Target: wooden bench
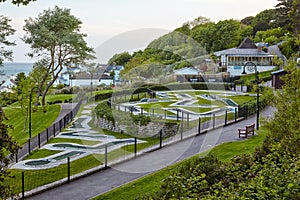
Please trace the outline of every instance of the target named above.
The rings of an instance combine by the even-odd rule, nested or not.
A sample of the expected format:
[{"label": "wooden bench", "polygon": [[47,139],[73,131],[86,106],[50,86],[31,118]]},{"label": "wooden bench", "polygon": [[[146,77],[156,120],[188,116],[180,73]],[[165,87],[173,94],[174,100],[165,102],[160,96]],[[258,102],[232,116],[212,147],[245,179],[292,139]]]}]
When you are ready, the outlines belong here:
[{"label": "wooden bench", "polygon": [[239,135],[239,139],[242,135],[242,137],[247,138],[247,135],[250,134],[254,135],[254,130],[255,124],[252,124],[248,126],[245,126],[245,129],[238,129]]}]

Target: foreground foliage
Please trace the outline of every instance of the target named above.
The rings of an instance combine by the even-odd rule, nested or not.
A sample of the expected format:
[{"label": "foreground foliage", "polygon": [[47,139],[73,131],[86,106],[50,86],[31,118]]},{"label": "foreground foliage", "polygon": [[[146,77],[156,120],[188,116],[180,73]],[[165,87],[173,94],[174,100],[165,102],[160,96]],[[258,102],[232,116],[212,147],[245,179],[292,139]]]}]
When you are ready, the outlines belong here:
[{"label": "foreground foliage", "polygon": [[300,148],[299,121],[300,117],[299,106],[300,91],[298,90],[299,86],[300,69],[296,69],[292,63],[287,69],[289,73],[285,78],[286,86],[274,96],[270,96],[271,102],[278,110],[275,114],[274,120],[268,122],[266,126],[270,132],[261,146],[257,148],[254,154],[238,156],[226,163],[221,163],[218,159],[211,155],[204,158],[200,158],[195,161],[191,161],[184,166],[175,171],[162,182],[160,190],[154,195],[142,197],[148,199],[227,199],[298,199],[300,194]]}]

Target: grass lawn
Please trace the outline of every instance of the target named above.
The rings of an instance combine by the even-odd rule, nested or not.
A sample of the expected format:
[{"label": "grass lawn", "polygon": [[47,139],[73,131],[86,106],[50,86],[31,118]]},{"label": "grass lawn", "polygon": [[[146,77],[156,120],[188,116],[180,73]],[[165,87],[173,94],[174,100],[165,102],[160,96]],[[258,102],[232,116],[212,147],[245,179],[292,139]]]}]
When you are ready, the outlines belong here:
[{"label": "grass lawn", "polygon": [[77,95],[75,94],[58,94],[52,95],[48,94],[50,95],[46,95],[46,102],[52,102],[59,101],[64,102],[66,99],[67,101],[75,97]]},{"label": "grass lawn", "polygon": [[85,140],[80,139],[66,138],[61,138],[58,137],[50,139],[50,142],[49,140],[48,144],[55,143],[73,143],[83,145],[95,145],[100,143],[99,141],[95,141]]},{"label": "grass lawn", "polygon": [[36,159],[43,158],[48,156],[53,155],[62,151],[51,150],[43,149],[39,149],[34,151],[29,155],[27,156],[26,157],[24,160],[32,159]]},{"label": "grass lawn", "polygon": [[[5,114],[8,119],[7,124],[12,126],[13,128],[9,130],[9,134],[21,145],[25,144],[27,141],[29,137],[28,124],[28,120],[26,125],[26,129],[24,131],[24,118],[19,108],[13,108],[9,107],[11,108],[4,108],[4,110]],[[48,128],[56,119],[60,113],[61,107],[60,105],[49,105],[47,110],[48,111],[44,113],[41,107],[38,107],[37,111],[33,112],[32,113],[32,137],[36,136],[37,135],[41,132]]]},{"label": "grass lawn", "polygon": [[230,97],[223,96],[219,96],[222,97],[231,99],[237,103],[237,104],[242,105],[245,103],[252,101],[256,99],[256,97],[252,96],[228,96]]},{"label": "grass lawn", "polygon": [[[172,170],[184,165],[188,160],[184,160],[177,164],[168,167],[152,174],[141,178],[137,180],[123,186],[115,189],[109,192],[94,198],[94,200],[125,199],[123,200],[137,199],[140,195],[149,193],[154,194],[160,187],[160,182],[165,178],[172,174]],[[258,145],[261,145],[265,137],[268,132],[261,127],[259,134],[242,141],[234,142],[224,143],[212,149],[209,153],[210,153],[218,157],[221,161],[226,162],[228,161],[236,155],[249,154],[253,153],[255,149]],[[204,152],[189,159],[194,159],[200,156],[205,156],[208,152]]]},{"label": "grass lawn", "polygon": [[[43,170],[25,170],[25,191],[27,191],[42,185],[48,184],[67,177],[67,164],[64,164],[57,167]],[[71,161],[70,169],[71,175],[73,175],[84,171],[102,164],[101,160],[103,160],[103,155],[90,155],[85,157],[72,162]],[[14,186],[14,192],[19,193],[20,193],[22,189],[21,180],[21,174],[23,170],[9,170],[14,178],[12,178],[8,180],[10,185]]]}]

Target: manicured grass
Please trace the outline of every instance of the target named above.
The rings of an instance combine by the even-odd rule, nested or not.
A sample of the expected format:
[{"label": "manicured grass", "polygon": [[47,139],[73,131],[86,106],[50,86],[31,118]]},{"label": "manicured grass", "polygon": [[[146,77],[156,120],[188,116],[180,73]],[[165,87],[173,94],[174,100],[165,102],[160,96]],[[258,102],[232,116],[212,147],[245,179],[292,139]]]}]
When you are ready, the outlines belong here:
[{"label": "manicured grass", "polygon": [[68,101],[76,96],[75,94],[57,94],[53,95],[46,95],[46,102],[50,102],[61,101],[62,103],[66,101]]},{"label": "manicured grass", "polygon": [[231,96],[225,97],[227,96],[220,96],[222,97],[231,99],[237,103],[237,104],[242,105],[245,103],[249,102],[250,101],[255,100],[256,97],[250,96],[244,96],[240,95],[242,96]]},{"label": "manicured grass", "polygon": [[[25,191],[27,191],[42,185],[48,184],[64,178],[67,177],[67,164],[64,164],[57,167],[43,170],[25,170],[25,187]],[[84,171],[102,164],[101,160],[103,160],[103,155],[90,155],[85,157],[72,162],[71,161],[70,169],[71,175],[73,175]],[[9,184],[15,187],[13,192],[20,193],[21,191],[21,172],[24,171],[24,170],[9,170],[14,178],[9,179]]]},{"label": "manicured grass", "polygon": [[[188,159],[180,162],[180,163],[170,166],[152,174],[141,178],[135,181],[120,187],[109,192],[94,198],[94,200],[104,200],[123,199],[125,200],[138,199],[139,195],[147,194],[153,194],[159,190],[160,186],[160,182],[167,177],[172,174],[172,171],[184,165],[189,160],[195,159],[200,156],[205,156],[208,152],[205,152]],[[224,143],[214,148],[209,152],[217,157],[224,162],[228,161],[235,156],[245,154],[250,154],[254,152],[255,148],[259,145],[261,145],[265,137],[268,132],[261,127],[259,134],[249,138],[247,140],[243,140],[238,142],[234,142]]]},{"label": "manicured grass", "polygon": [[62,151],[51,150],[43,149],[39,149],[34,151],[29,155],[27,156],[26,157],[24,160],[32,159],[36,159],[43,158],[48,156],[53,155]]},{"label": "manicured grass", "polygon": [[[14,128],[9,130],[9,134],[21,145],[25,144],[29,138],[28,121],[27,122],[25,131],[24,129],[24,118],[21,112],[20,108],[15,108],[9,107],[11,108],[4,108],[4,110],[5,114],[8,119],[7,124],[12,126]],[[37,135],[41,132],[48,128],[56,119],[60,113],[61,107],[60,105],[49,105],[47,111],[48,112],[43,112],[43,108],[42,107],[38,107],[35,112],[32,112],[32,137],[36,136]]]},{"label": "manicured grass", "polygon": [[84,145],[92,145],[90,146],[101,143],[98,141],[83,140],[79,139],[67,138],[63,138],[55,137],[57,138],[52,138],[48,143],[48,144],[53,143],[72,143]]},{"label": "manicured grass", "polygon": [[[245,83],[250,81],[252,80],[256,80],[255,75],[254,73],[250,74],[249,74],[241,76],[241,78],[239,79],[244,80]],[[259,72],[259,78],[270,76],[271,76],[271,72],[276,71],[274,70],[269,70],[271,71]]]}]

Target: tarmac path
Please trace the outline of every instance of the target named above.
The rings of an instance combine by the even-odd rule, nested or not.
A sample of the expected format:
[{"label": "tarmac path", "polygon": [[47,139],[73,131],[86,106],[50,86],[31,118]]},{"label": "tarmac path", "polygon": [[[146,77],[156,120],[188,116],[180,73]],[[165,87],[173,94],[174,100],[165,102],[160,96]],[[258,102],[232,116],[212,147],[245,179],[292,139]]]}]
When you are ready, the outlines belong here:
[{"label": "tarmac path", "polygon": [[[166,146],[158,150],[147,153],[122,163],[113,165],[107,169],[101,171],[60,186],[28,198],[34,200],[66,200],[64,199],[81,200],[88,199],[107,192],[113,189],[121,186],[170,165],[205,151],[219,144],[226,142],[244,140],[238,138],[237,129],[244,127],[256,121],[255,116],[252,116],[245,120],[220,128],[207,132],[207,133],[191,137],[182,141]],[[261,116],[272,117],[274,112],[274,108],[268,107],[261,112]]]}]

